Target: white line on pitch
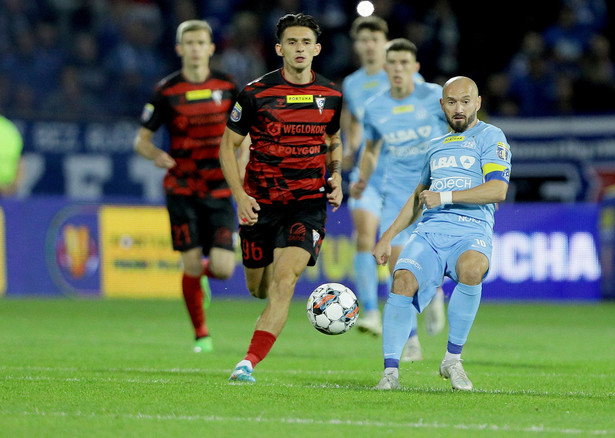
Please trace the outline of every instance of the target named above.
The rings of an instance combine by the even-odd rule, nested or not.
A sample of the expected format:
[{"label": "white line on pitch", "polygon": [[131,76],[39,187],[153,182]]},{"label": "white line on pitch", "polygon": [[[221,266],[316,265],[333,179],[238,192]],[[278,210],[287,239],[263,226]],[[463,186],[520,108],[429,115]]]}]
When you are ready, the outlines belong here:
[{"label": "white line on pitch", "polygon": [[373,427],[387,427],[425,429],[450,429],[518,432],[525,432],[574,435],[586,434],[595,435],[614,435],[615,430],[597,429],[557,428],[541,425],[534,425],[521,427],[488,423],[474,424],[451,424],[439,422],[423,422],[421,418],[415,422],[385,422],[365,420],[328,419],[292,418],[274,418],[262,416],[254,417],[226,417],[214,415],[153,415],[140,413],[134,414],[108,413],[102,414],[77,412],[45,412],[37,409],[33,411],[23,411],[11,412],[11,415],[59,417],[113,418],[119,418],[139,420],[168,421],[197,422],[220,422],[288,424],[325,425],[335,425]]}]

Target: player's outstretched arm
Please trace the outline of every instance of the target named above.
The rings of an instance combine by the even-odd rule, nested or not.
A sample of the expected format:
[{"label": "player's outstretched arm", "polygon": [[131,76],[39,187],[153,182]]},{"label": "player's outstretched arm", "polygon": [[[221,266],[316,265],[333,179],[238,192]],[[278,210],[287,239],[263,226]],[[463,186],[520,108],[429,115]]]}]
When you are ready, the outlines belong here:
[{"label": "player's outstretched arm", "polygon": [[391,240],[411,224],[418,219],[422,211],[422,204],[418,195],[428,187],[419,183],[412,195],[405,204],[396,218],[389,228],[384,232],[374,248],[372,253],[378,264],[386,264],[391,254]]},{"label": "player's outstretched arm", "polygon": [[508,188],[508,183],[501,180],[490,180],[476,187],[466,190],[447,192],[435,192],[427,190],[420,193],[419,197],[424,205],[428,208],[433,208],[440,205],[453,203],[462,204],[483,204],[498,203],[505,200]]},{"label": "player's outstretched arm", "polygon": [[143,127],[140,127],[136,135],[133,143],[134,149],[138,154],[147,159],[153,161],[156,166],[162,168],[169,169],[175,166],[176,164],[175,160],[166,152],[155,146],[152,140],[155,132]]},{"label": "player's outstretched arm", "polygon": [[252,225],[257,222],[260,207],[256,201],[244,191],[240,173],[240,166],[237,155],[237,150],[242,144],[246,136],[241,135],[233,131],[227,127],[224,133],[221,141],[219,154],[222,171],[237,204],[237,212],[240,225]]},{"label": "player's outstretched arm", "polygon": [[334,213],[338,209],[342,202],[343,197],[342,186],[341,168],[342,154],[342,145],[340,132],[339,130],[333,135],[326,134],[325,141],[328,147],[326,157],[326,162],[330,177],[328,178],[327,183],[330,189],[327,194],[327,199],[330,205],[332,205]]}]

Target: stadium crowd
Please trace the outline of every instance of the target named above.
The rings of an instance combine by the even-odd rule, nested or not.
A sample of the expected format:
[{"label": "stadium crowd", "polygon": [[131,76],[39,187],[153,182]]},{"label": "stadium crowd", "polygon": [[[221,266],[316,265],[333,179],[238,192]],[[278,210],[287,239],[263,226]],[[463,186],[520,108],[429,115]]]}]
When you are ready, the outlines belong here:
[{"label": "stadium crowd", "polygon": [[[0,112],[10,117],[30,117],[75,119],[84,118],[137,117],[155,82],[180,66],[173,44],[175,27],[185,19],[204,18],[212,24],[217,50],[211,64],[234,75],[239,86],[280,65],[280,60],[270,48],[275,44],[271,36],[276,19],[287,12],[304,12],[314,15],[323,26],[323,52],[315,61],[315,69],[339,82],[357,67],[348,33],[351,21],[356,17],[356,0],[276,0],[272,2],[252,2],[245,0],[30,0],[0,0]],[[498,19],[476,21],[485,13],[477,13],[478,5],[441,0],[413,4],[403,1],[374,0],[375,13],[388,21],[390,38],[405,37],[417,43],[422,75],[429,81],[440,83],[457,74],[472,76],[480,84],[486,112],[492,115],[523,116],[544,116],[614,112],[615,64],[611,41],[615,40],[615,5],[605,0],[544,0],[539,8],[525,7],[529,0],[497,5]]]}]

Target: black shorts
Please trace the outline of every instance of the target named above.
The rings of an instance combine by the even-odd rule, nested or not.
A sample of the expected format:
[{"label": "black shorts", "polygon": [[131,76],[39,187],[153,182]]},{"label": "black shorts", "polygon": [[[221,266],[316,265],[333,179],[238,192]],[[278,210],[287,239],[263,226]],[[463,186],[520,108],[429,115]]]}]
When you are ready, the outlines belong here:
[{"label": "black shorts", "polygon": [[170,219],[172,242],[174,250],[183,252],[196,247],[202,247],[204,255],[208,255],[212,247],[220,248],[234,251],[236,240],[233,235],[237,227],[235,210],[232,203],[231,198],[203,198],[191,196],[167,195],[166,200]]},{"label": "black shorts", "polygon": [[272,205],[260,204],[261,209],[258,213],[258,222],[252,226],[239,226],[239,232],[241,239],[242,256],[244,266],[248,268],[259,268],[264,267],[272,263],[274,249],[294,246],[304,248],[311,256],[308,266],[315,266],[325,232],[325,225],[327,217],[326,201],[322,199],[315,200],[301,201],[294,204],[278,205]]}]

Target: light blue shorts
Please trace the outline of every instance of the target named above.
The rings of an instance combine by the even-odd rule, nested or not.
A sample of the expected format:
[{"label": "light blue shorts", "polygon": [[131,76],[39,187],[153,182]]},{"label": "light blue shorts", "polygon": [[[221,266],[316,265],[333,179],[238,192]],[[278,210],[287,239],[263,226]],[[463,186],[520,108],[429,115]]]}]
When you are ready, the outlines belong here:
[{"label": "light blue shorts", "polygon": [[348,203],[348,207],[351,211],[356,210],[364,210],[369,212],[380,219],[382,212],[383,200],[380,191],[373,185],[368,183],[362,194],[361,198],[357,199],[349,197]]},{"label": "light blue shorts", "polygon": [[465,251],[472,250],[485,254],[490,264],[492,249],[492,238],[481,234],[469,234],[465,236],[452,236],[443,234],[423,232],[419,229],[413,233],[402,250],[393,271],[402,270],[410,270],[416,278],[419,285],[418,293],[413,297],[413,303],[419,313],[428,305],[435,294],[437,289],[442,283],[444,276],[450,277],[453,281],[458,282],[455,269],[457,260]]}]

